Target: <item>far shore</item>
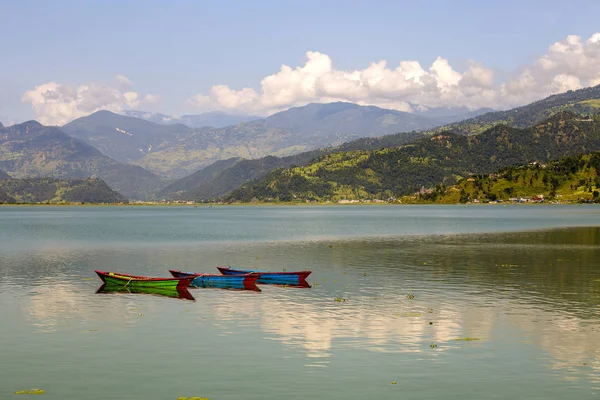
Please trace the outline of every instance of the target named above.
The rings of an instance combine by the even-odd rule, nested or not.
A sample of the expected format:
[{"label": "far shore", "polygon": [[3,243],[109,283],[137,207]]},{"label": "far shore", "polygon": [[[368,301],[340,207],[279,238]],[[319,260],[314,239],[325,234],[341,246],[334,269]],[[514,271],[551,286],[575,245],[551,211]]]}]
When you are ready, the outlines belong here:
[{"label": "far shore", "polygon": [[564,205],[582,205],[599,204],[591,202],[564,201],[560,202],[510,202],[487,203],[445,203],[423,202],[361,202],[357,203],[309,202],[304,203],[298,202],[265,202],[235,203],[180,203],[146,202],[124,203],[29,203],[7,204],[0,204],[0,207],[37,207],[41,206],[62,207],[138,207],[190,207],[195,208],[202,207],[206,208],[213,207],[252,206],[256,207],[275,206],[293,206],[300,207],[323,206],[348,207],[377,206],[412,206],[416,205],[427,206],[445,205],[452,206],[474,206],[479,207],[486,206],[491,207],[496,206],[541,206]]}]

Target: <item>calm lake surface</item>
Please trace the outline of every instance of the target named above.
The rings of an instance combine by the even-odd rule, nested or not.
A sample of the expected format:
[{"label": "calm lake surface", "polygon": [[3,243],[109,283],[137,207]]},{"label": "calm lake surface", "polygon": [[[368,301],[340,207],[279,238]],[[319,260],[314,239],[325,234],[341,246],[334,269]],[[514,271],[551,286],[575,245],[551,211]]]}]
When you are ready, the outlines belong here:
[{"label": "calm lake surface", "polygon": [[[0,399],[12,398],[15,390],[44,388],[46,399],[170,399],[197,396],[212,399],[594,399],[600,397],[600,206],[519,206],[463,206],[165,207],[0,207]],[[143,294],[96,294],[101,283],[92,270],[99,269],[143,275],[168,276],[167,268],[216,273],[216,265],[277,270],[312,269],[310,289],[261,285],[262,292],[204,289],[190,290],[196,301]]]}]

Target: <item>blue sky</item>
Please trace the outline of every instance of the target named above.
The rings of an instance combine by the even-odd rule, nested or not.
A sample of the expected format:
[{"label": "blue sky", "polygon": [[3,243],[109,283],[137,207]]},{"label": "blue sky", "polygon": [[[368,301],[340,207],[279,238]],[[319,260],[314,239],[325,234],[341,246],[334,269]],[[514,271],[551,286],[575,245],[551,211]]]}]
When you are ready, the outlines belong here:
[{"label": "blue sky", "polygon": [[[261,79],[278,72],[282,64],[297,68],[306,64],[306,51],[320,52],[330,59],[336,71],[363,71],[373,62],[387,60],[387,68],[395,69],[401,61],[417,60],[426,72],[439,56],[462,75],[472,59],[494,72],[494,86],[514,77],[545,54],[553,43],[566,40],[568,35],[578,35],[583,43],[599,30],[600,1],[560,1],[439,1],[417,2],[393,1],[193,1],[40,1],[16,0],[0,2],[0,53],[0,122],[20,121],[53,113],[47,103],[37,103],[38,109],[32,109],[33,100],[22,101],[24,93],[50,81],[75,90],[80,86],[94,83],[118,90],[138,93],[140,101],[147,94],[160,96],[160,101],[132,103],[138,108],[176,114],[218,109],[234,112],[263,113],[310,101],[344,100],[370,103],[402,109],[408,104],[418,103],[429,107],[452,105],[452,99],[411,97],[412,89],[401,93],[364,90],[347,98],[338,89],[299,94],[277,100],[261,94]],[[213,85],[225,85],[233,91],[245,88],[253,89],[256,93],[210,92]],[[114,75],[126,76],[133,84],[130,88],[116,87]],[[457,104],[472,107],[477,101],[456,98]],[[93,101],[74,114],[89,110],[102,102]],[[579,78],[583,87],[591,78],[587,75]],[[280,82],[275,90],[285,90],[287,83]],[[568,70],[567,74],[577,77],[577,71]],[[189,101],[199,94],[202,100]],[[325,80],[319,71],[318,82]],[[87,102],[78,97],[75,102]]]}]

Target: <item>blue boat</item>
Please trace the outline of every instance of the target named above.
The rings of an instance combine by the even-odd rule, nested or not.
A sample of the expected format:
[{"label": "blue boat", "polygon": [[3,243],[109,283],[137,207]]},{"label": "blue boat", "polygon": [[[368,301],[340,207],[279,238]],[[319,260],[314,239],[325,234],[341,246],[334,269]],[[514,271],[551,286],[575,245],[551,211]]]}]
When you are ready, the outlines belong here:
[{"label": "blue boat", "polygon": [[194,277],[190,285],[191,287],[206,288],[213,288],[236,289],[260,291],[260,290],[256,285],[257,280],[261,274],[257,273],[251,273],[239,275],[229,275],[229,276],[213,274],[204,274],[192,272],[186,272],[175,270],[169,270],[172,276],[178,278]]},{"label": "blue boat", "polygon": [[284,271],[276,272],[257,270],[244,270],[222,267],[217,267],[223,276],[238,276],[251,273],[256,273],[261,274],[256,283],[263,284],[272,284],[289,285],[303,287],[310,287],[306,280],[306,278],[313,272],[309,270],[301,271]]}]

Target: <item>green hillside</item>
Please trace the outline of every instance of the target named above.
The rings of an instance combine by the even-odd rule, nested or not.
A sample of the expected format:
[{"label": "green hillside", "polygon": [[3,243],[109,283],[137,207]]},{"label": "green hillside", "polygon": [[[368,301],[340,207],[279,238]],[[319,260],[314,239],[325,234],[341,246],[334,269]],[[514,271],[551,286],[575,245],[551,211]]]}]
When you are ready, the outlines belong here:
[{"label": "green hillside", "polygon": [[402,200],[444,203],[452,203],[508,201],[552,201],[600,201],[600,152],[594,152],[589,154],[561,158],[548,164],[534,163],[528,165],[507,167],[497,173],[486,175],[478,175],[463,179],[456,185],[448,187],[440,185],[430,191],[407,198]]},{"label": "green hillside", "polygon": [[72,137],[55,127],[46,127],[33,120],[25,123],[5,128],[0,128],[0,169],[9,172],[16,178],[47,177],[66,179],[79,179],[91,177],[97,177],[102,179],[113,189],[131,198],[140,199],[149,199],[158,190],[164,186],[164,181],[152,173],[140,167],[121,163],[103,154],[96,148]]},{"label": "green hillside", "polygon": [[128,203],[127,198],[114,191],[103,181],[99,179],[70,179],[39,178],[13,179],[0,179],[0,203],[6,203],[10,204],[19,203]]},{"label": "green hillside", "polygon": [[[177,196],[182,199],[199,201],[215,199],[225,195],[245,183],[265,176],[276,168],[285,168],[308,165],[311,161],[320,156],[334,152],[357,150],[355,149],[369,150],[403,145],[424,137],[423,133],[413,132],[403,134],[359,139],[345,143],[337,147],[305,152],[290,156],[284,157],[269,156],[251,160],[242,160],[212,176],[210,180],[204,179],[196,186]],[[180,183],[189,184],[194,176],[205,176],[203,170],[175,182],[160,193],[164,195],[174,191],[169,188],[182,185]],[[212,166],[204,168],[213,171]]]},{"label": "green hillside", "polygon": [[217,176],[240,161],[241,159],[237,157],[233,157],[225,160],[220,160],[192,174],[178,180],[172,183],[157,193],[157,198],[168,197],[166,198],[177,196],[185,192],[212,181]]},{"label": "green hillside", "polygon": [[546,119],[559,112],[565,111],[569,111],[584,115],[592,115],[600,112],[600,85],[592,87],[557,94],[524,106],[505,111],[490,112],[479,116],[455,123],[444,126],[436,129],[435,132],[450,130],[458,133],[473,134],[480,133],[498,124],[506,124],[513,127],[524,128],[532,126]]},{"label": "green hillside", "polygon": [[537,161],[545,163],[559,157],[586,153],[600,149],[600,116],[585,118],[571,112],[561,112],[531,128],[521,129],[500,125],[474,136],[468,136],[452,133],[442,133],[399,147],[368,151],[361,150],[328,154],[321,157],[309,165],[274,171],[264,178],[235,190],[225,198],[229,201],[250,201],[254,199],[265,201],[337,201],[343,199],[387,199],[413,193],[422,186],[433,187],[440,183],[451,185],[461,178],[477,174],[487,174],[510,165],[517,165]]}]

